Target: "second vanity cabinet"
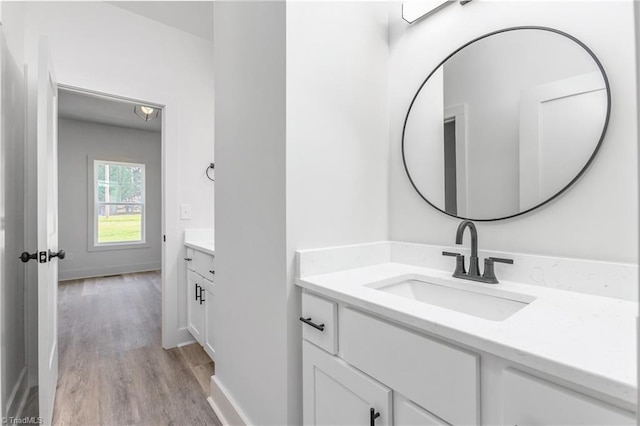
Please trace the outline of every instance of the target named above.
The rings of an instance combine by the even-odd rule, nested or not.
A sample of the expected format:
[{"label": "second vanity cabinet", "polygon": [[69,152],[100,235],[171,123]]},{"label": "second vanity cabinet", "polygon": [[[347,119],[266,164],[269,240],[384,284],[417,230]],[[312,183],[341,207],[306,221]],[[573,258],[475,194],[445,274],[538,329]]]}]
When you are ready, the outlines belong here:
[{"label": "second vanity cabinet", "polygon": [[632,413],[582,393],[537,377],[531,372],[521,371],[520,367],[488,354],[478,353],[351,307],[305,291],[302,295],[303,345],[303,412],[305,425],[395,425],[399,426],[420,425],[442,426],[447,425],[635,425],[635,417]]},{"label": "second vanity cabinet", "polygon": [[214,256],[191,248],[186,248],[187,255],[185,259],[187,263],[187,326],[188,330],[193,336],[197,342],[201,344],[209,356],[213,359],[215,351],[214,337],[215,293],[215,285],[212,278],[215,276],[214,261]]}]

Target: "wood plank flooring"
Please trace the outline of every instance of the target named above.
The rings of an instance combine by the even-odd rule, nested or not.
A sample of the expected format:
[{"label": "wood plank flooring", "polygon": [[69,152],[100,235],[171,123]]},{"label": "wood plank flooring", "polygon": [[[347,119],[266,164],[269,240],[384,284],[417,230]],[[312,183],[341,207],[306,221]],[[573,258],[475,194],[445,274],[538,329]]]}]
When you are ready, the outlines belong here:
[{"label": "wood plank flooring", "polygon": [[221,425],[206,400],[209,392],[209,379],[214,370],[214,364],[198,344],[167,350],[161,348],[161,286],[159,273],[153,272],[62,282],[59,287],[59,378],[54,413],[54,424],[63,425],[185,424],[194,425]]}]

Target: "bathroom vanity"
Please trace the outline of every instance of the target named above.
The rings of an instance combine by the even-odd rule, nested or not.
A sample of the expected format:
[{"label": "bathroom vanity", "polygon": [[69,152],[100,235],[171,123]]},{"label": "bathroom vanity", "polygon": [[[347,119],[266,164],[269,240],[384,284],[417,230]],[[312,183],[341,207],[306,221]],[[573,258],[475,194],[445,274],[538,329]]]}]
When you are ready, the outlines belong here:
[{"label": "bathroom vanity", "polygon": [[[441,252],[452,248],[393,242],[377,243],[298,252],[298,284],[302,289],[303,402],[304,424],[440,425],[634,425],[637,398],[635,325],[638,307],[630,293],[619,298],[603,296],[613,281],[632,281],[637,275],[637,266],[624,264],[593,264],[571,259],[557,259],[515,254],[515,265],[495,265],[500,284],[486,284],[451,277],[455,262],[450,258],[442,258]],[[555,262],[543,278],[548,287],[535,285],[531,265]],[[590,294],[567,291],[576,281],[589,282]],[[504,253],[485,253],[481,255],[510,257]]]},{"label": "bathroom vanity", "polygon": [[188,330],[199,344],[203,346],[208,355],[213,359],[215,352],[214,316],[216,303],[214,278],[215,274],[215,248],[213,240],[213,233],[209,230],[186,230],[185,239],[186,255],[185,259],[187,270],[187,326]]}]

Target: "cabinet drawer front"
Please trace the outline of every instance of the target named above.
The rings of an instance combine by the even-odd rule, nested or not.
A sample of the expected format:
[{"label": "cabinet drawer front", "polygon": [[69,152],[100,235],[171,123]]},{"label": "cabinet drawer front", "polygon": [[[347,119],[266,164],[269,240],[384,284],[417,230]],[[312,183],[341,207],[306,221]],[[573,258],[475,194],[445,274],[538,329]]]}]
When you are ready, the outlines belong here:
[{"label": "cabinet drawer front", "polygon": [[352,365],[375,378],[448,423],[456,425],[479,425],[479,359],[477,355],[454,347],[351,309],[347,308],[341,313],[340,326],[340,346],[344,359]]},{"label": "cabinet drawer front", "polygon": [[302,317],[317,325],[323,325],[323,331],[305,323],[302,324],[302,333],[303,339],[310,341],[333,355],[337,353],[337,304],[322,298],[306,293],[302,293]]},{"label": "cabinet drawer front", "polygon": [[194,258],[195,250],[194,250],[190,248],[186,248],[186,259],[185,257],[186,265],[188,270],[194,271]]},{"label": "cabinet drawer front", "polygon": [[616,426],[636,424],[634,414],[623,410],[579,393],[513,369],[506,369],[503,375],[503,424],[524,426],[529,425],[581,425],[586,426],[599,425]]},{"label": "cabinet drawer front", "polygon": [[194,260],[192,261],[195,272],[207,279],[213,280],[215,275],[211,271],[215,272],[214,267],[214,256],[199,251],[195,251],[193,258]]}]

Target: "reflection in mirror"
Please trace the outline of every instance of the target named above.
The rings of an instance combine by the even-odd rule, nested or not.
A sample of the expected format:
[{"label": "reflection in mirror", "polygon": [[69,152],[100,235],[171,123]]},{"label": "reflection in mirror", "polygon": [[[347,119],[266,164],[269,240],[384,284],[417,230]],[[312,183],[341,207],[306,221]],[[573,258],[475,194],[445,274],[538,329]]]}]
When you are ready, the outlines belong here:
[{"label": "reflection in mirror", "polygon": [[609,112],[609,87],[604,71],[594,55],[581,43],[568,35],[545,28],[512,28],[485,36],[459,49],[432,72],[415,96],[407,115],[403,136],[403,156],[407,172],[414,187],[426,201],[447,214],[477,220],[492,220],[514,216],[540,206],[566,189],[586,167],[595,154],[605,133]]}]

